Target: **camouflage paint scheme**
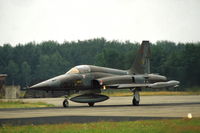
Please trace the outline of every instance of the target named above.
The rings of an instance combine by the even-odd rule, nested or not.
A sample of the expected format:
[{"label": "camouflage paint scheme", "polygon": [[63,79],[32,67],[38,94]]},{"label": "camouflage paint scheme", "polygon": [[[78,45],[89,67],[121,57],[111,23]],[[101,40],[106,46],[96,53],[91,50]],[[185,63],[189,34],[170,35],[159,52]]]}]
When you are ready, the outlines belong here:
[{"label": "camouflage paint scheme", "polygon": [[[143,41],[139,49],[135,60],[133,64],[130,69],[126,70],[122,70],[109,68],[90,65],[82,65],[76,66],[71,69],[66,73],[62,75],[52,78],[37,84],[30,87],[30,89],[38,90],[55,91],[69,91],[67,92],[73,91],[79,95],[71,98],[70,100],[75,102],[84,103],[88,103],[92,107],[96,102],[100,102],[108,99],[108,97],[104,95],[100,95],[102,89],[129,89],[133,92],[133,96],[132,105],[139,105],[140,99],[139,91],[143,88],[156,88],[154,89],[162,88],[177,87],[180,81],[171,80],[173,81],[167,81],[167,78],[164,76],[156,74],[150,74],[150,45],[149,41]],[[68,108],[68,99],[63,100],[63,106]]]}]

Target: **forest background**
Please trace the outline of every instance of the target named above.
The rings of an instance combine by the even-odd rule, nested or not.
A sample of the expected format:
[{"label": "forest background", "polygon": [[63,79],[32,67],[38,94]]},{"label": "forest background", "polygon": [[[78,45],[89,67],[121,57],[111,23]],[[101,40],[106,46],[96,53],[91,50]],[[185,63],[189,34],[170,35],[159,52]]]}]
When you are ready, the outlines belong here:
[{"label": "forest background", "polygon": [[[104,38],[97,38],[88,40],[80,41],[76,41],[59,43],[55,41],[46,41],[39,43],[34,42],[30,42],[25,44],[20,44],[13,46],[10,44],[5,44],[2,46],[0,46],[0,73],[4,73],[8,75],[7,79],[6,84],[11,85],[19,85],[23,88],[34,84],[47,79],[67,72],[71,68],[77,65],[84,65],[82,64],[94,65],[119,69],[129,69],[135,58],[136,52],[140,45],[140,43],[127,41],[123,42],[116,40],[108,41]],[[180,80],[181,84],[179,90],[187,90],[187,88],[199,88],[200,84],[200,42],[182,43],[177,43],[169,41],[159,41],[151,44],[151,73],[158,73],[166,76],[170,79]]]}]

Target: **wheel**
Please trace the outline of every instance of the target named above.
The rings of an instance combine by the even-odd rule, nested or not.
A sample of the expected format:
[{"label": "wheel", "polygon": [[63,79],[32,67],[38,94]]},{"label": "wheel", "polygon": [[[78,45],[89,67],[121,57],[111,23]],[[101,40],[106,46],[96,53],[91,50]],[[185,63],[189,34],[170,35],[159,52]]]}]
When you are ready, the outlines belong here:
[{"label": "wheel", "polygon": [[139,101],[138,101],[134,98],[133,97],[132,104],[134,106],[139,106]]},{"label": "wheel", "polygon": [[139,91],[134,91],[132,103],[132,105],[137,106],[139,106],[140,98]]},{"label": "wheel", "polygon": [[66,98],[63,102],[63,107],[65,107],[65,108],[69,106],[69,103],[67,99]]},{"label": "wheel", "polygon": [[89,106],[92,107],[94,106],[94,103],[88,103]]}]

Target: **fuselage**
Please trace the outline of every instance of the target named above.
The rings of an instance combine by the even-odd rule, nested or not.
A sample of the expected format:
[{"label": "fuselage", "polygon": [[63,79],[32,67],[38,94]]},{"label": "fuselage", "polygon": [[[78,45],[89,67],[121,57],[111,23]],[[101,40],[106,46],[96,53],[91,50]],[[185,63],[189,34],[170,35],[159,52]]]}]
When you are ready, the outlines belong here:
[{"label": "fuselage", "polygon": [[92,80],[104,77],[108,77],[118,75],[127,75],[128,72],[124,70],[114,69],[103,67],[94,66],[90,65],[81,65],[74,67],[64,74],[55,77],[42,82],[37,84],[30,87],[30,89],[47,90],[55,90],[60,91],[58,90],[79,89],[83,90],[87,89],[90,89],[92,86]]},{"label": "fuselage", "polygon": [[124,83],[122,84],[137,83],[142,83],[146,82],[146,76],[148,76],[148,82],[166,81],[166,77],[158,75],[152,74],[144,75],[134,75],[129,73],[128,70],[113,69],[111,68],[101,67],[90,65],[80,65],[75,67],[74,67],[64,74],[50,79],[37,84],[30,87],[32,89],[42,90],[53,91],[57,91],[78,90],[85,90],[96,89],[100,89],[102,88],[101,83],[101,81],[106,81],[103,83],[107,84]]}]

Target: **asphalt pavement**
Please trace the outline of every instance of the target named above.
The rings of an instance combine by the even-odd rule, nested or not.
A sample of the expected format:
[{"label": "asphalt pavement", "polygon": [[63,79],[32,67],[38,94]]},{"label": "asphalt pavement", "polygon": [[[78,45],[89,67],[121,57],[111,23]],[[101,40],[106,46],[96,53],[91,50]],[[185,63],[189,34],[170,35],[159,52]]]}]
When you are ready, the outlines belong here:
[{"label": "asphalt pavement", "polygon": [[187,117],[188,113],[191,113],[193,117],[200,117],[200,95],[190,95],[186,96],[141,96],[140,106],[131,106],[132,97],[110,97],[110,99],[104,102],[96,103],[94,107],[90,107],[86,104],[78,104],[80,103],[69,102],[70,106],[69,108],[62,108],[62,102],[65,98],[51,98],[29,99],[20,99],[26,102],[44,102],[56,105],[54,107],[41,108],[37,108],[15,109],[17,108],[9,109],[0,109],[0,125],[7,124],[17,125],[32,124],[42,124],[65,123],[80,123],[100,121],[131,121],[135,120],[158,119],[165,119],[182,118]]}]

